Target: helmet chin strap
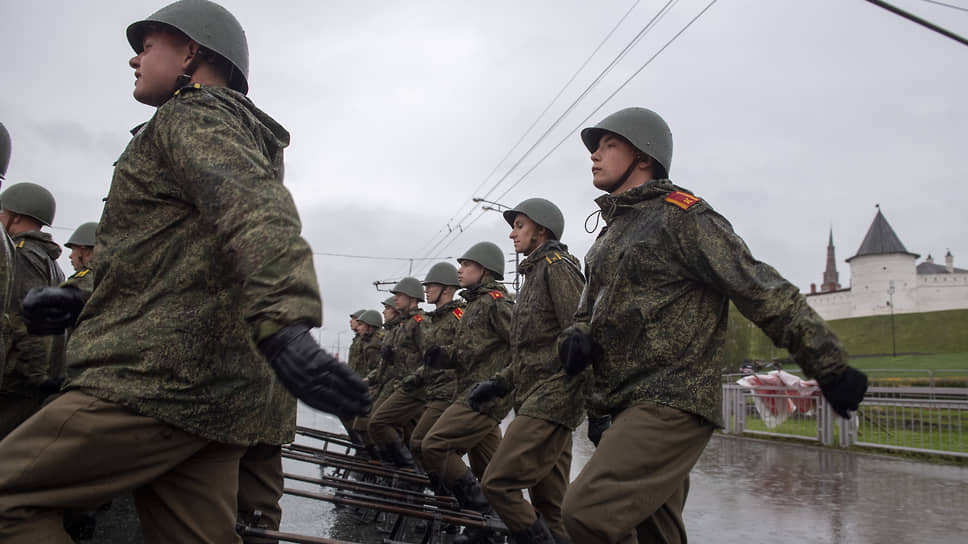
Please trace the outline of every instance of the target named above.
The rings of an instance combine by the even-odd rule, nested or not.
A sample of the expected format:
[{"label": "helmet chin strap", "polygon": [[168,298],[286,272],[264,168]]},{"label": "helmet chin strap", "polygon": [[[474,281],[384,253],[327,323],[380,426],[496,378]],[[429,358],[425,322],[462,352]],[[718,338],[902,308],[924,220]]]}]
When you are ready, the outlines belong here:
[{"label": "helmet chin strap", "polygon": [[202,55],[203,50],[200,46],[196,51],[189,64],[182,75],[177,76],[173,93],[184,87],[190,83],[193,76],[199,65]]},{"label": "helmet chin strap", "polygon": [[633,160],[622,176],[613,184],[605,189],[607,193],[611,194],[618,190],[627,180],[640,162],[646,158],[639,151]]}]

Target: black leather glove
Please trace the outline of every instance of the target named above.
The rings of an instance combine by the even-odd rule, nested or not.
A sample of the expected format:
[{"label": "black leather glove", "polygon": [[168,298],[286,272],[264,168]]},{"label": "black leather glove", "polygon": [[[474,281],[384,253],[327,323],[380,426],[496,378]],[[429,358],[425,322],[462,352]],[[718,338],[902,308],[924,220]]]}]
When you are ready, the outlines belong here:
[{"label": "black leather glove", "polygon": [[45,380],[38,386],[40,390],[46,393],[51,394],[59,393],[62,385],[64,381],[64,378],[58,378],[48,378]]},{"label": "black leather glove", "polygon": [[597,447],[604,433],[611,426],[611,418],[608,414],[604,416],[596,417],[589,416],[588,421],[588,427],[587,432],[589,440]]},{"label": "black leather glove", "polygon": [[423,361],[425,365],[431,368],[440,369],[445,368],[448,360],[447,356],[443,351],[439,345],[432,345],[424,353]]},{"label": "black leather glove", "polygon": [[29,333],[35,335],[49,335],[60,334],[74,325],[84,305],[86,297],[79,289],[72,287],[44,287],[30,289],[24,298],[22,304],[23,318]]},{"label": "black leather glove", "polygon": [[821,391],[836,413],[846,419],[850,418],[849,411],[856,411],[864,397],[868,386],[868,379],[866,374],[852,367],[847,367],[845,372],[837,379],[820,384]]},{"label": "black leather glove", "polygon": [[366,414],[370,410],[371,402],[366,385],[358,375],[346,365],[339,362],[319,346],[310,334],[310,328],[302,323],[294,323],[284,327],[279,331],[260,342],[259,347],[286,388],[296,397],[312,408],[342,417],[352,417]]},{"label": "black leather glove", "polygon": [[394,349],[392,345],[386,344],[381,345],[381,354],[383,359],[392,364],[394,357]]},{"label": "black leather glove", "polygon": [[583,330],[576,326],[572,325],[561,332],[558,347],[558,352],[559,358],[566,373],[572,376],[576,375],[586,368],[591,362],[592,348],[592,340]]},{"label": "black leather glove", "polygon": [[480,412],[483,406],[490,401],[499,397],[504,397],[507,393],[502,384],[495,380],[491,379],[486,381],[479,382],[474,385],[469,393],[467,398],[470,406],[473,410]]}]

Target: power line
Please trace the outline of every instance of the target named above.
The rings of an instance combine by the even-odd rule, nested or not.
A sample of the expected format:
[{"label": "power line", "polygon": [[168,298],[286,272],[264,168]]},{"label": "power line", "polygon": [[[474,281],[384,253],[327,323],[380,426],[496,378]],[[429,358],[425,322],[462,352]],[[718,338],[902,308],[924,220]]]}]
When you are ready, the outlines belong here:
[{"label": "power line", "polygon": [[[538,123],[558,100],[604,45],[638,5],[641,0],[636,0],[599,43],[589,56],[585,60],[520,137],[510,148],[489,173],[471,192],[471,198],[465,201],[454,215],[450,219],[446,225],[437,231],[418,253],[430,254],[450,235],[454,232],[454,228],[450,225],[454,218],[464,214],[456,223],[458,231],[462,230],[461,223],[473,214],[473,206],[464,213],[467,203],[473,202],[473,196],[490,180],[500,167],[511,155],[531,132]],[[447,233],[434,244],[434,239],[442,233],[447,228]],[[520,163],[520,159],[509,171],[513,170]],[[507,174],[498,181],[498,185],[506,178]],[[523,155],[522,159],[530,154],[530,150]],[[569,109],[562,116],[568,114]],[[538,141],[542,141],[543,135]]]},{"label": "power line", "polygon": [[[623,48],[583,91],[557,118],[538,138],[491,188],[484,195],[484,199],[495,191],[514,171],[547,137],[604,78],[655,26],[678,2],[678,0],[669,0],[649,21]],[[453,230],[448,233],[426,252],[429,255],[452,234],[454,240],[466,229],[471,225],[461,225],[474,212],[470,209],[460,220],[461,227],[456,235]],[[606,40],[613,34],[618,25],[606,36]],[[588,58],[579,70],[586,66],[591,57]],[[619,25],[628,15],[628,11],[620,20]],[[601,44],[596,49],[592,56],[601,48]],[[444,248],[449,247],[451,241]],[[577,73],[572,77],[573,81]],[[561,95],[562,90],[556,97]],[[480,218],[479,215],[474,221]],[[512,149],[516,148],[518,143]]]},{"label": "power line", "polygon": [[496,198],[500,200],[505,196],[519,184],[538,167],[594,115],[600,110],[633,79],[652,62],[715,4],[719,0],[713,0],[708,4],[641,66],[634,72],[594,110],[580,122],[578,126],[570,131],[567,135],[544,155],[527,171],[506,190]]},{"label": "power line", "polygon": [[312,254],[316,256],[323,256],[347,258],[357,259],[372,260],[411,261],[433,260],[431,258],[405,257],[391,257],[381,256],[361,255],[327,252],[313,252]]},{"label": "power line", "polygon": [[941,6],[961,11],[968,12],[968,8],[966,8],[946,3],[935,0],[921,0],[924,2]]},{"label": "power line", "polygon": [[964,45],[968,46],[968,40],[948,30],[934,24],[909,12],[903,10],[880,0],[864,0],[869,3],[882,8],[897,15],[947,37]]}]

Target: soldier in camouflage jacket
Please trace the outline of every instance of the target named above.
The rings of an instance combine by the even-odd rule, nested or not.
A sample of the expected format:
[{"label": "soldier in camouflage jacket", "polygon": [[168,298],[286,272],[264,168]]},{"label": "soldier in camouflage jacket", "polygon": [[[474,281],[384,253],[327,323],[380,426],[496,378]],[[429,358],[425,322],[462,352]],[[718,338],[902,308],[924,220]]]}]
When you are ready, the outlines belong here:
[{"label": "soldier in camouflage jacket", "polygon": [[[557,206],[547,200],[535,198],[526,200],[505,213],[517,251],[528,256],[517,268],[525,280],[515,303],[511,326],[511,363],[488,381],[479,383],[470,394],[471,405],[476,407],[513,392],[515,415],[482,479],[482,486],[490,503],[505,522],[516,541],[525,542],[567,538],[561,519],[560,507],[570,476],[572,453],[572,432],[583,418],[588,371],[571,380],[563,371],[557,355],[557,336],[572,323],[584,282],[578,261],[559,240],[564,227],[563,217]],[[522,496],[523,489],[530,490],[531,504]]]},{"label": "soldier in camouflage jacket", "polygon": [[688,487],[688,475],[721,418],[720,382],[729,301],[768,334],[778,346],[787,348],[806,374],[817,378],[835,409],[844,414],[856,408],[866,388],[866,376],[847,366],[843,346],[795,288],[771,267],[754,259],[726,220],[701,199],[665,179],[671,162],[672,138],[667,125],[656,113],[642,108],[630,108],[616,113],[581,134],[591,154],[594,186],[609,192],[596,200],[606,225],[586,255],[587,282],[576,316],[576,324],[563,332],[560,353],[566,370],[573,374],[590,365],[594,367],[595,387],[591,409],[609,416],[589,423],[589,436],[599,447],[567,491],[563,507],[565,526],[574,542],[615,542],[639,539],[658,542],[686,541],[681,515]]}]

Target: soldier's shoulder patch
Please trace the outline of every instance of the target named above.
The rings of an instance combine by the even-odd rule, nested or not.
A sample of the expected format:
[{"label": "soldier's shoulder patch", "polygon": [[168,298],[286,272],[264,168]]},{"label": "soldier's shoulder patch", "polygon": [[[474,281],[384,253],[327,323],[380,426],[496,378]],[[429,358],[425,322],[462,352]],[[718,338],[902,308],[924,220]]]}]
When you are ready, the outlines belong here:
[{"label": "soldier's shoulder patch", "polygon": [[492,299],[496,300],[504,298],[504,294],[500,291],[496,290],[492,290],[487,293],[492,297]]},{"label": "soldier's shoulder patch", "polygon": [[457,308],[453,310],[453,315],[457,318],[455,319],[459,320],[462,318],[463,314],[463,310],[461,308]]},{"label": "soldier's shoulder patch", "polygon": [[84,269],[82,270],[77,272],[71,277],[81,278],[87,275],[90,271],[90,269]]},{"label": "soldier's shoulder patch", "polygon": [[668,194],[664,200],[667,202],[677,206],[684,210],[687,210],[702,200],[700,198],[681,191],[675,191]]},{"label": "soldier's shoulder patch", "polygon": [[417,314],[413,316],[413,320],[417,322],[418,323],[422,322],[424,319],[424,318],[421,314]]},{"label": "soldier's shoulder patch", "polygon": [[546,260],[549,264],[552,263],[563,260],[563,258],[558,252],[554,252],[553,255],[549,255],[545,257]]},{"label": "soldier's shoulder patch", "polygon": [[184,92],[186,92],[201,88],[201,84],[197,83],[193,83],[195,84],[186,85],[180,88],[174,92],[173,96],[178,96]]},{"label": "soldier's shoulder patch", "polygon": [[25,241],[26,240],[20,240],[19,242],[15,247],[19,249],[24,247]]}]

